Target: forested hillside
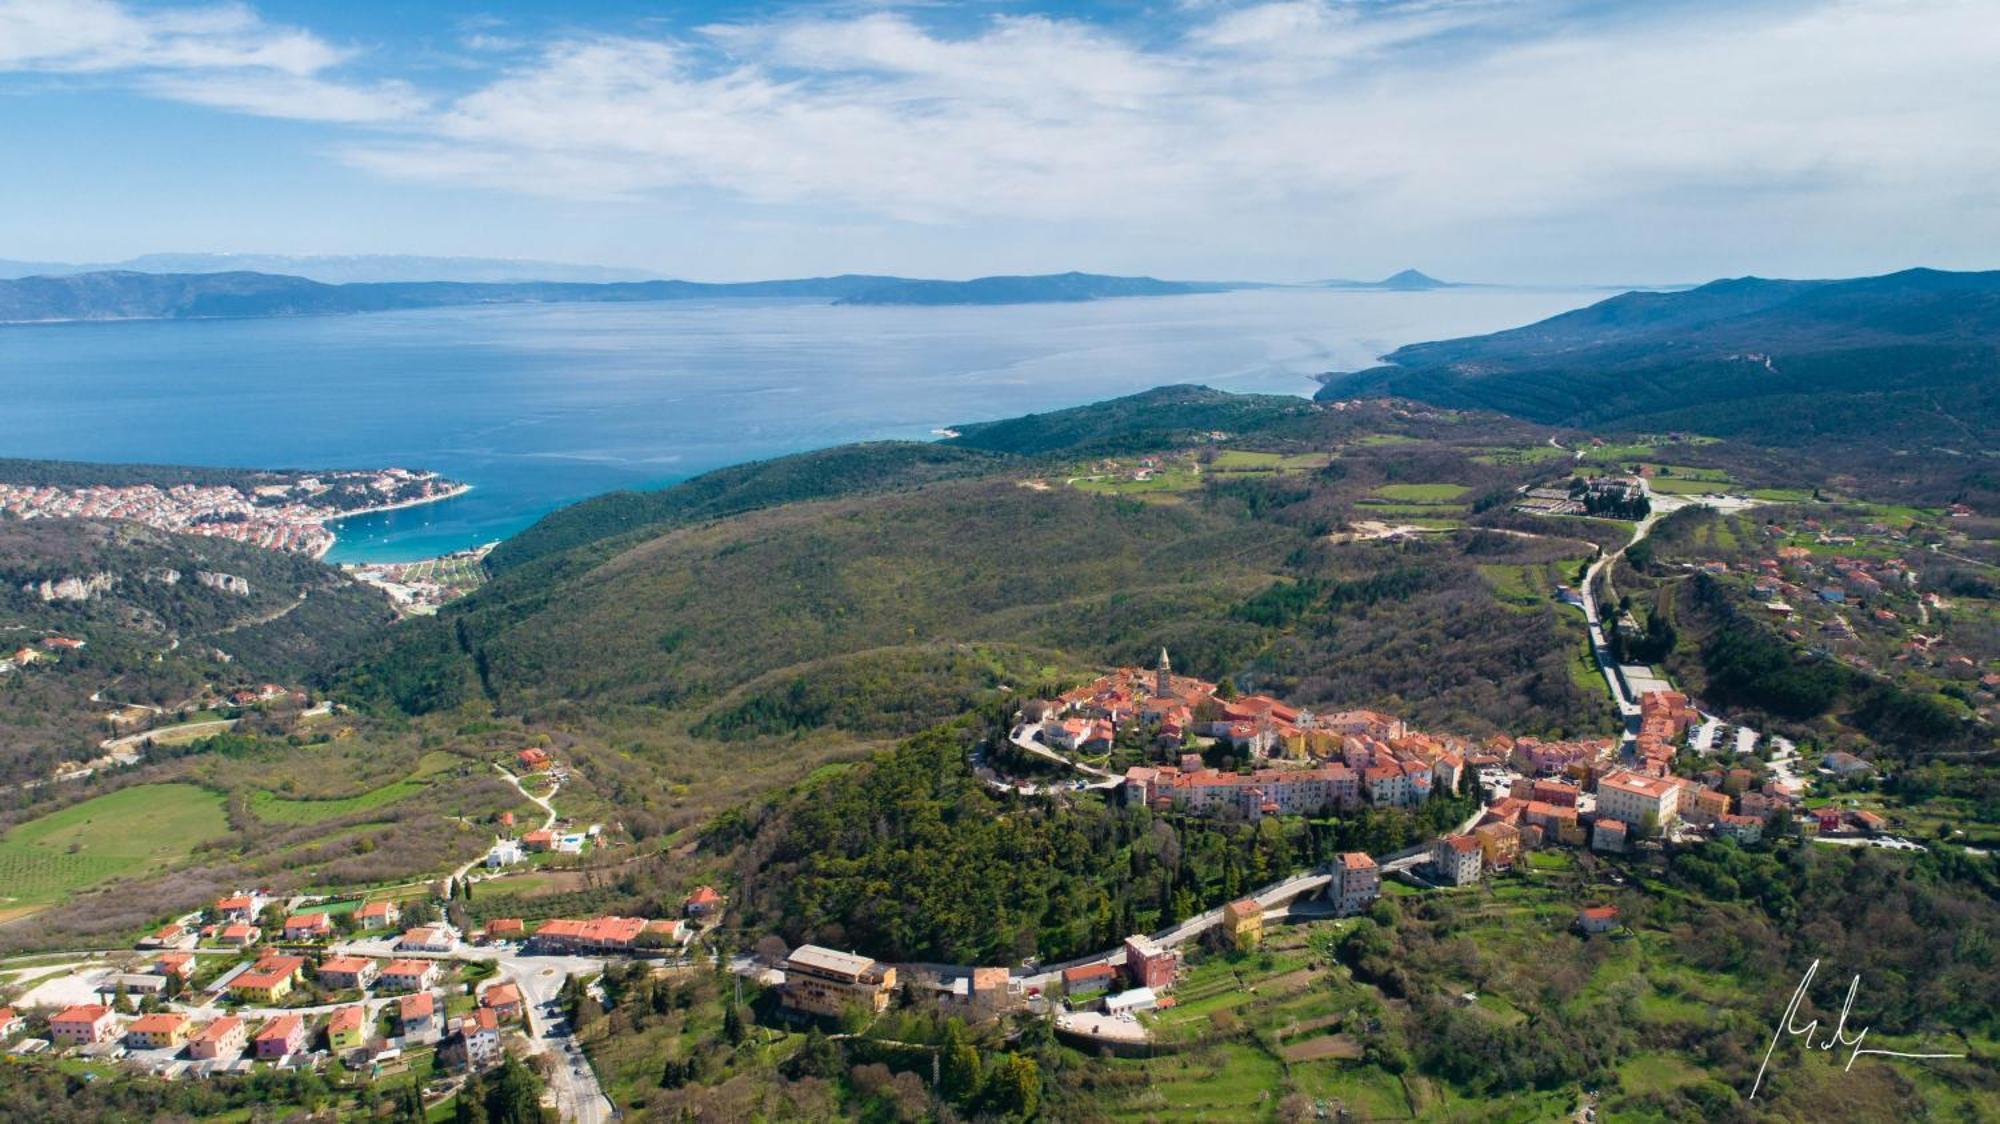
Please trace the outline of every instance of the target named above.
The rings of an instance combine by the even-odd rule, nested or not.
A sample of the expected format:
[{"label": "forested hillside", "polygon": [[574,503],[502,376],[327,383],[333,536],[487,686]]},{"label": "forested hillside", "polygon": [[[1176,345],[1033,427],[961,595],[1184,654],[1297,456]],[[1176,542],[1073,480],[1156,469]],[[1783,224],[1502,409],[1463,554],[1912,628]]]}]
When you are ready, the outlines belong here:
[{"label": "forested hillside", "polygon": [[[432,620],[408,622],[342,678],[345,699],[412,714],[501,714],[615,741],[629,750],[601,762],[635,792],[668,776],[690,793],[659,813],[686,824],[724,790],[747,796],[869,745],[912,733],[1004,695],[1051,689],[1105,665],[1150,660],[1165,645],[1181,669],[1318,706],[1381,706],[1442,729],[1563,735],[1609,728],[1594,685],[1575,674],[1581,623],[1552,600],[1549,583],[1618,532],[1612,524],[1541,521],[1508,513],[1492,499],[1550,468],[1518,451],[1546,446],[1544,434],[1497,418],[1383,406],[1339,411],[1291,399],[1226,396],[1200,387],[1170,389],[967,434],[960,443],[861,445],[722,471],[663,491],[607,497],[555,515],[496,553],[497,579]],[[1151,450],[1183,467],[1128,492],[1080,481],[1112,447]],[[1402,517],[1423,525],[1418,533],[1372,538],[1347,529]]]},{"label": "forested hillside", "polygon": [[[44,775],[57,760],[86,758],[109,732],[103,716],[122,703],[178,708],[211,683],[225,688],[269,681],[298,684],[363,651],[393,617],[385,596],[312,559],[217,538],[175,535],[128,522],[52,519],[26,521],[0,518],[0,648],[37,647],[42,654],[0,680],[0,781]],[[52,648],[39,642],[51,636],[84,642],[80,648]]]},{"label": "forested hillside", "polygon": [[1911,270],[1886,276],[1839,281],[1776,281],[1753,278],[1719,281],[1682,293],[1629,293],[1525,327],[1478,337],[1411,345],[1386,356],[1389,365],[1327,378],[1322,400],[1388,394],[1460,408],[1494,409],[1549,424],[1647,431],[1682,430],[1788,446],[1827,441],[1883,447],[1946,448],[1972,454],[1990,448],[2000,414],[2000,274]]}]

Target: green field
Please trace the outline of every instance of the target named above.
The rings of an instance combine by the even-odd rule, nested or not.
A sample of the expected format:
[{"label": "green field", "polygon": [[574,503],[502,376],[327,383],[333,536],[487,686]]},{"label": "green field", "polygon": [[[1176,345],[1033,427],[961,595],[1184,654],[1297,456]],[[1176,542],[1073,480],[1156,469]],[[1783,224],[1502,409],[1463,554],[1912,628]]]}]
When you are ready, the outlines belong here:
[{"label": "green field", "polygon": [[1374,490],[1374,494],[1387,499],[1421,503],[1444,503],[1456,500],[1470,490],[1466,486],[1447,483],[1412,483],[1408,484],[1384,484]]},{"label": "green field", "polygon": [[0,906],[52,903],[77,890],[112,877],[146,871],[187,854],[198,844],[229,831],[220,796],[190,784],[137,785],[57,811],[15,827],[0,840]]},{"label": "green field", "polygon": [[432,775],[458,762],[452,755],[434,752],[424,755],[414,772],[406,777],[354,795],[327,799],[287,799],[268,791],[253,792],[248,801],[251,812],[264,822],[279,824],[312,824],[400,801],[425,790]]}]

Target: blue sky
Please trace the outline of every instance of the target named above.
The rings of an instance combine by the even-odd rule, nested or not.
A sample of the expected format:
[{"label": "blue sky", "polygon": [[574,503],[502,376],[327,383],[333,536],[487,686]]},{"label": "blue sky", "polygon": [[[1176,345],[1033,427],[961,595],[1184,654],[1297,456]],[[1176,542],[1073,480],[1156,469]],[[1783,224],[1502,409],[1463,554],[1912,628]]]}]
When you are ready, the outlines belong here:
[{"label": "blue sky", "polygon": [[149,4],[102,0],[0,0],[0,258],[104,261],[152,251],[478,255],[597,262],[713,280],[854,270],[947,276],[1076,268],[1182,277],[1295,279],[1380,275],[1411,264],[1443,276],[1487,280],[1641,282],[1745,274],[1829,277],[1926,264],[1959,269],[1998,266],[2000,27],[1990,0],[1198,0],[1091,4],[262,2]]}]

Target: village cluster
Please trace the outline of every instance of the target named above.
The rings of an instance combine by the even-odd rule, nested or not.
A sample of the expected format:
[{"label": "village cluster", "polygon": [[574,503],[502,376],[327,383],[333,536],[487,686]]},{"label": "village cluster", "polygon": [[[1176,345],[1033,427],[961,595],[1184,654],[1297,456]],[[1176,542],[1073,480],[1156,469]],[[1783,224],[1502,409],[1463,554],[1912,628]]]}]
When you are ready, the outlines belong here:
[{"label": "village cluster", "polygon": [[1746,582],[1748,593],[1781,628],[1788,639],[1865,671],[1883,670],[1881,663],[1919,668],[1942,679],[1962,682],[1977,692],[1986,717],[2000,716],[2000,676],[1967,653],[1954,650],[1936,616],[1957,607],[1936,589],[1921,589],[1918,569],[1892,552],[1914,549],[1909,532],[1877,521],[1839,528],[1808,517],[1795,526],[1772,522],[1762,528],[1767,538],[1783,542],[1755,562],[1701,561],[1694,568],[1712,577]]},{"label": "village cluster", "polygon": [[506,959],[676,952],[721,914],[724,897],[705,885],[686,898],[682,917],[659,919],[629,917],[553,918],[531,925],[518,918],[495,918],[465,935],[441,920],[403,928],[405,903],[386,898],[353,903],[276,899],[256,890],[219,898],[209,909],[163,926],[137,943],[141,959],[91,976],[92,1001],[20,1012],[0,1008],[0,1039],[15,1055],[60,1052],[133,1066],[166,1077],[249,1072],[262,1067],[321,1067],[335,1058],[351,1070],[380,1076],[402,1071],[414,1049],[434,1050],[437,1064],[448,1070],[481,1070],[500,1061],[514,1032],[531,1033],[533,1021],[554,1013],[531,1011],[520,981],[506,977]]},{"label": "village cluster", "polygon": [[[130,520],[168,532],[234,539],[262,548],[321,556],[331,547],[335,535],[324,525],[332,519],[366,510],[421,503],[449,497],[465,489],[434,474],[389,467],[378,471],[324,473],[256,486],[178,484],[164,488],[152,484],[77,486],[73,487],[0,483],[0,511],[21,518],[84,518]],[[350,493],[360,489],[370,502],[330,504],[324,497],[338,489]]]}]

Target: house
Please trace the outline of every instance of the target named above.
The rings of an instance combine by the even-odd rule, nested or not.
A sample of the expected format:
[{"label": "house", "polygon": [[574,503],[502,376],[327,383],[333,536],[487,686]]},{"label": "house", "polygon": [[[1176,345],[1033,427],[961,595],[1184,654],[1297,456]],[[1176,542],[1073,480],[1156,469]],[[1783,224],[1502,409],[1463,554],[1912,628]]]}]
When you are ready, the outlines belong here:
[{"label": "house", "polygon": [[548,829],[538,829],[524,834],[519,841],[523,850],[530,852],[547,852],[553,850],[555,845],[555,833]]},{"label": "house", "polygon": [[838,1016],[848,1008],[857,1006],[872,1013],[879,1013],[885,1009],[896,984],[896,969],[862,956],[813,945],[805,945],[793,951],[784,963],[785,979],[781,994],[782,1004],[792,1010],[815,1015]]},{"label": "house", "polygon": [[523,1012],[523,1001],[518,986],[511,982],[491,984],[480,993],[478,1001],[480,1006],[492,1010],[501,1021],[510,1022],[519,1019]]},{"label": "house", "polygon": [[282,931],[284,940],[291,941],[305,941],[322,939],[334,932],[330,916],[325,911],[294,915],[285,919]]},{"label": "house", "polygon": [[1475,829],[1473,835],[1480,843],[1483,860],[1488,868],[1496,870],[1510,869],[1518,857],[1521,846],[1521,831],[1510,824],[1501,822],[1484,824]]},{"label": "house", "polygon": [[270,1020],[258,1031],[253,1040],[255,1055],[259,1060],[284,1058],[299,1051],[305,1044],[305,1022],[299,1015],[285,1014]]},{"label": "house", "polygon": [[1478,881],[1483,871],[1484,853],[1479,840],[1472,835],[1445,835],[1435,842],[1432,849],[1432,867],[1441,883],[1454,886],[1468,885]]},{"label": "house", "polygon": [[172,948],[183,949],[193,947],[197,940],[197,934],[181,924],[170,922],[138,942],[139,948]]},{"label": "house", "polygon": [[1726,814],[1716,817],[1713,833],[1719,838],[1729,838],[1743,844],[1755,843],[1761,839],[1764,821],[1757,816]]},{"label": "house", "polygon": [[1380,893],[1380,869],[1370,856],[1361,852],[1342,853],[1333,865],[1332,877],[1327,890],[1328,899],[1337,903],[1339,913],[1343,915],[1357,914],[1367,909]]},{"label": "house", "polygon": [[379,900],[364,903],[355,913],[356,921],[362,929],[388,928],[394,926],[400,919],[400,908],[395,901]]},{"label": "house", "polygon": [[424,1043],[436,1042],[439,1034],[437,1007],[434,995],[427,990],[401,997],[398,1002],[397,1018],[400,1034],[404,1039]]},{"label": "house", "polygon": [[1627,827],[1622,821],[1606,818],[1599,818],[1594,824],[1591,847],[1595,850],[1621,854],[1627,847]]},{"label": "house", "polygon": [[96,1004],[72,1005],[49,1019],[50,1038],[58,1046],[75,1046],[88,1045],[108,1040],[116,1030],[117,1022],[111,1007]]},{"label": "house", "polygon": [[1687,810],[1687,818],[1692,822],[1699,824],[1713,823],[1716,818],[1729,812],[1731,805],[1731,799],[1728,793],[1709,788],[1698,788],[1691,791],[1691,805]]},{"label": "house", "polygon": [[189,1055],[195,1059],[208,1060],[237,1057],[245,1050],[247,1039],[247,1027],[242,1019],[232,1016],[224,1016],[207,1024],[189,1041]]},{"label": "house", "polygon": [[542,771],[550,766],[552,758],[543,750],[536,747],[531,747],[520,751],[517,755],[517,760],[522,770],[526,773],[533,773]]},{"label": "house", "polygon": [[162,953],[156,957],[152,966],[152,971],[157,974],[177,978],[183,981],[193,978],[197,965],[194,953],[179,950]]},{"label": "house", "polygon": [[336,956],[322,962],[317,971],[318,980],[326,986],[335,990],[364,989],[373,984],[379,975],[379,967],[376,961],[367,957],[345,956]]},{"label": "house", "polygon": [[1560,807],[1577,808],[1581,791],[1575,786],[1555,779],[1536,779],[1531,782],[1527,799],[1531,802],[1540,802]]},{"label": "house", "polygon": [[489,940],[518,940],[524,937],[526,932],[524,922],[518,918],[496,918],[487,923],[485,931]]},{"label": "house", "polygon": [[1849,778],[1868,775],[1875,772],[1874,767],[1854,754],[1841,751],[1827,753],[1821,760],[1820,765],[1841,778]]},{"label": "house", "polygon": [[186,1015],[175,1012],[162,1012],[142,1016],[129,1024],[125,1029],[124,1042],[128,1049],[165,1049],[178,1050],[188,1038],[189,1021]]},{"label": "house", "polygon": [[1587,934],[1596,934],[1612,931],[1618,924],[1618,909],[1614,906],[1598,906],[1582,909],[1576,920],[1576,925],[1579,930]]},{"label": "house", "polygon": [[1601,778],[1598,784],[1597,813],[1630,825],[1650,823],[1663,830],[1677,818],[1681,786],[1671,780],[1628,772],[1616,772]]},{"label": "house", "polygon": [[329,1050],[339,1054],[363,1047],[368,1037],[368,1022],[364,1007],[358,1004],[337,1008],[329,1019],[326,1029]]},{"label": "house", "polygon": [[1065,994],[1074,997],[1103,991],[1110,987],[1117,977],[1117,969],[1108,963],[1097,962],[1063,970],[1061,977]]},{"label": "house", "polygon": [[524,860],[525,854],[520,844],[511,840],[497,840],[490,849],[482,862],[490,870],[499,869],[519,863]]},{"label": "house", "polygon": [[724,898],[712,886],[704,885],[699,887],[684,899],[684,914],[690,918],[704,919],[722,910]]},{"label": "house", "polygon": [[248,947],[257,943],[262,937],[261,929],[254,924],[242,923],[231,923],[223,926],[217,933],[218,943],[234,947]]},{"label": "house", "polygon": [[460,1019],[452,1036],[440,1049],[440,1056],[446,1064],[473,1069],[483,1069],[497,1063],[502,1057],[499,1022],[493,1010],[481,1008]]},{"label": "house", "polygon": [[586,920],[550,919],[537,929],[533,939],[537,949],[544,952],[625,951],[647,946],[650,942],[641,940],[642,935],[651,932],[661,941],[673,940],[677,935],[677,922],[656,922],[640,918],[608,916]]},{"label": "house", "polygon": [[4,1041],[22,1030],[25,1026],[25,1020],[10,1007],[0,1007],[0,1041]]},{"label": "house", "polygon": [[1125,974],[1133,987],[1162,989],[1172,986],[1178,971],[1180,959],[1178,953],[1161,945],[1144,935],[1135,935],[1127,937],[1123,946],[1126,954]]},{"label": "house", "polygon": [[398,950],[443,953],[452,951],[458,945],[457,934],[447,926],[440,925],[415,928],[405,931],[399,939],[396,946]]},{"label": "house", "polygon": [[439,973],[439,967],[435,961],[414,959],[399,959],[392,962],[380,972],[379,984],[382,989],[393,991],[417,991],[435,986]]},{"label": "house", "polygon": [[1857,826],[1871,835],[1882,834],[1888,830],[1888,822],[1884,817],[1876,813],[1863,810],[1856,810],[1849,813],[1849,819]]},{"label": "house", "polygon": [[1253,948],[1261,941],[1263,924],[1264,907],[1253,898],[1244,898],[1229,903],[1224,907],[1223,926],[1233,948],[1243,952]]},{"label": "house", "polygon": [[290,993],[305,961],[295,957],[278,957],[261,961],[234,977],[228,985],[231,995],[242,1001],[264,1005],[278,1004]]},{"label": "house", "polygon": [[219,899],[215,907],[218,919],[223,921],[246,922],[254,921],[262,906],[261,900],[256,895],[238,895]]}]

